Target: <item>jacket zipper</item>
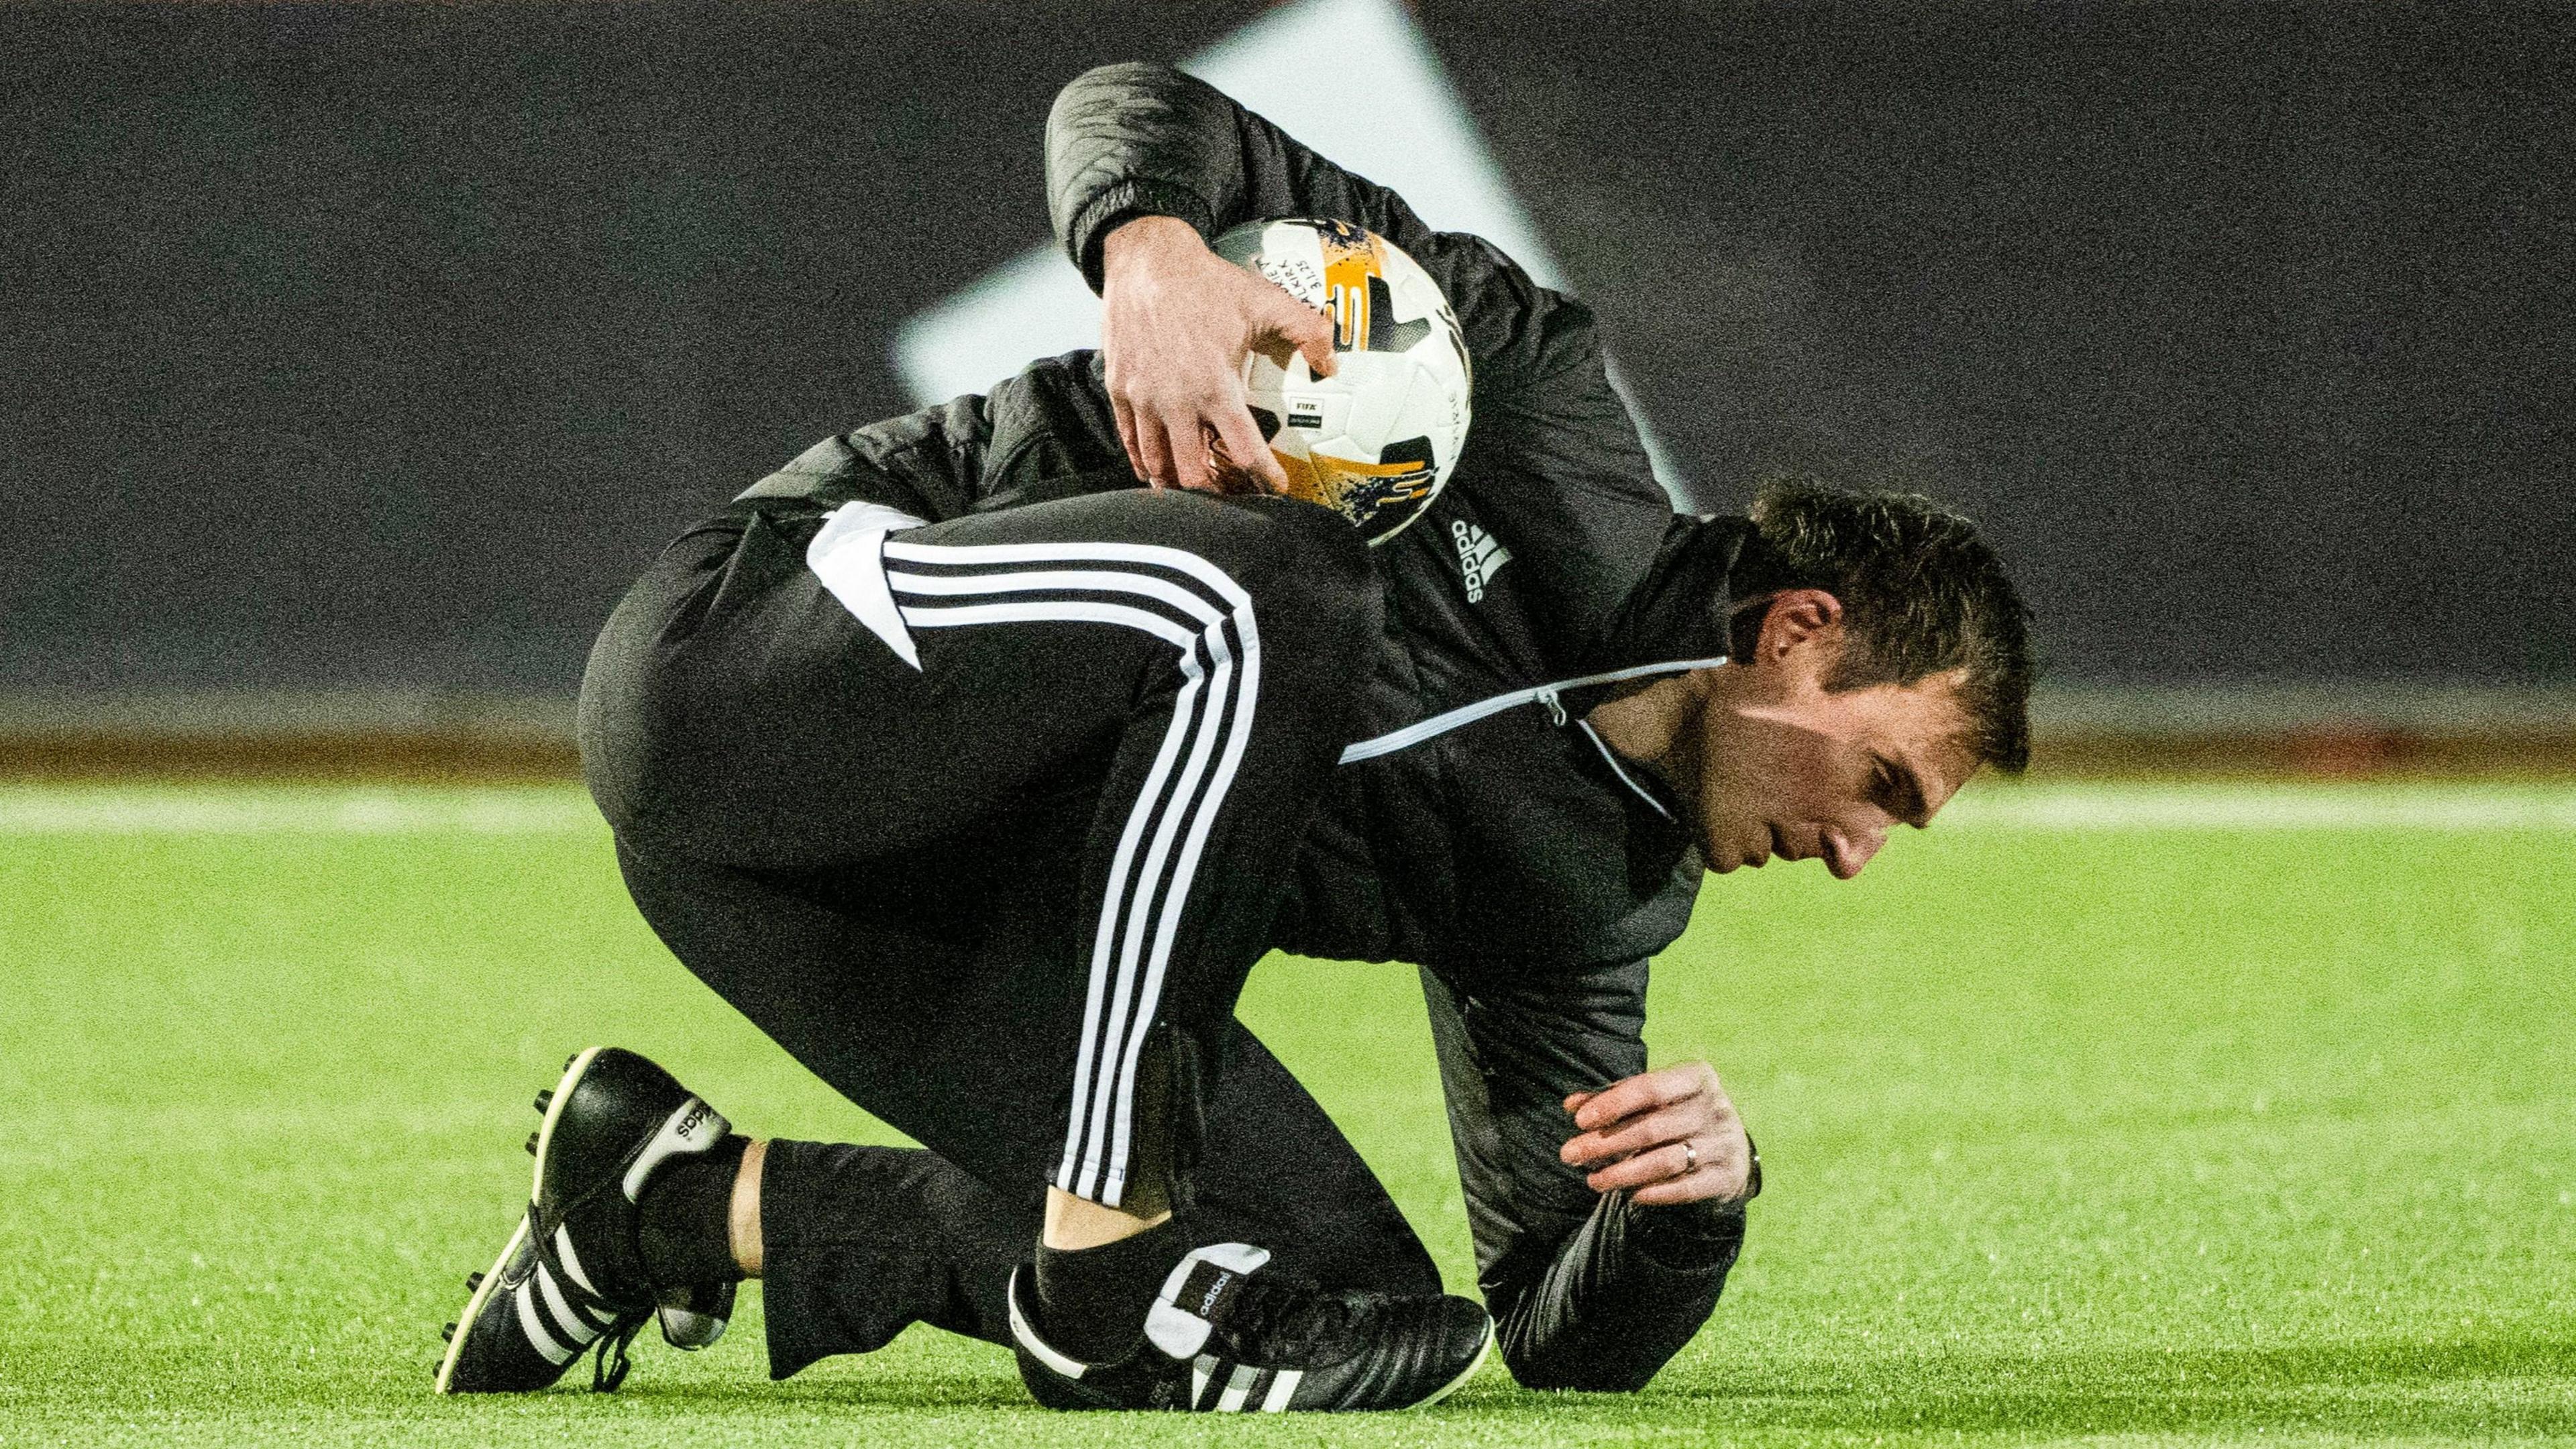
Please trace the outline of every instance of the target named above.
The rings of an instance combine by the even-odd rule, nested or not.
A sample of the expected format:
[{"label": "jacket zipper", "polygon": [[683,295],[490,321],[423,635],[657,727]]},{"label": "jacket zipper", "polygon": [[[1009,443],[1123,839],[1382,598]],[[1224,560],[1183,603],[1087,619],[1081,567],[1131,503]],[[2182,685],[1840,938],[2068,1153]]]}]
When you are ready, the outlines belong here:
[{"label": "jacket zipper", "polygon": [[1348,765],[1397,752],[1479,720],[1525,704],[1545,703],[1557,727],[1563,727],[1568,720],[1561,701],[1562,692],[1659,674],[1676,673],[1725,665],[1728,658],[1720,657],[1642,665],[1513,691],[1455,708],[1376,737],[1355,743],[1345,748],[1338,763]]},{"label": "jacket zipper", "polygon": [[[896,654],[917,669],[921,666],[884,582],[879,551],[885,533],[924,525],[924,521],[883,505],[858,500],[834,510],[807,549],[808,565],[863,625],[883,639]],[[1560,695],[1566,691],[1644,677],[1726,665],[1727,657],[1639,665],[1509,692],[1438,714],[1386,734],[1345,747],[1338,763],[1346,765],[1394,753],[1500,712],[1532,702],[1545,705],[1555,726],[1563,729],[1569,720]]]}]

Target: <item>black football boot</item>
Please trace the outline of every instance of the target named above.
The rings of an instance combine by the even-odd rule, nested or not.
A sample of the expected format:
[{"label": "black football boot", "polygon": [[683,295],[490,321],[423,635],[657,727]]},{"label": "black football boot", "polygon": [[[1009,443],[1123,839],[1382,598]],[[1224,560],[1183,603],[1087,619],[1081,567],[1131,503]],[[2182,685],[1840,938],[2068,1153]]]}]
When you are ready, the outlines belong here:
[{"label": "black football boot", "polygon": [[1114,1364],[1086,1364],[1050,1346],[1033,1328],[1033,1273],[1015,1272],[1009,1287],[1010,1322],[1023,1381],[1040,1404],[1059,1409],[1161,1409],[1212,1412],[1349,1411],[1411,1409],[1439,1401],[1473,1374],[1492,1345],[1492,1322],[1483,1308],[1467,1299],[1443,1295],[1396,1296],[1358,1291],[1327,1291],[1280,1274],[1263,1274],[1268,1250],[1232,1242],[1194,1250],[1173,1270],[1147,1317],[1143,1340]]},{"label": "black football boot", "polygon": [[527,1144],[536,1161],[530,1206],[490,1271],[468,1279],[472,1295],[451,1335],[434,1383],[439,1393],[531,1391],[552,1385],[585,1349],[597,1347],[592,1388],[605,1392],[619,1387],[628,1369],[627,1346],[648,1319],[659,1318],[665,1337],[678,1348],[703,1348],[722,1334],[734,1300],[733,1284],[656,1290],[644,1268],[637,1243],[638,1201],[651,1177],[673,1158],[708,1151],[729,1135],[727,1120],[645,1057],[618,1048],[592,1048],[573,1057],[556,1087],[536,1098],[544,1119]]}]

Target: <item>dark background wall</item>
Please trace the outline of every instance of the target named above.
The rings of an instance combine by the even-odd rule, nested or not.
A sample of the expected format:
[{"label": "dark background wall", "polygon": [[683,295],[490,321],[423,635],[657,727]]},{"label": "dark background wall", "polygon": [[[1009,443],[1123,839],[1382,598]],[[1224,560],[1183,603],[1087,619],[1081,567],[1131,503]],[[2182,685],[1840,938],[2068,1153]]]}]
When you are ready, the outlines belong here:
[{"label": "dark background wall", "polygon": [[[0,7],[0,690],[382,686],[563,690],[624,581],[685,520],[822,434],[910,406],[887,362],[893,325],[1043,235],[1038,132],[1054,87],[1091,62],[1195,52],[1260,6],[999,5]],[[1769,467],[1913,481],[1978,512],[2026,575],[2058,678],[2090,683],[2387,679],[2515,684],[2576,681],[2576,251],[2567,10],[2059,5],[1949,19],[1861,7],[1546,6],[1442,1],[1421,21],[1514,185],[1609,328],[1630,378],[1705,505],[1729,506]]]}]

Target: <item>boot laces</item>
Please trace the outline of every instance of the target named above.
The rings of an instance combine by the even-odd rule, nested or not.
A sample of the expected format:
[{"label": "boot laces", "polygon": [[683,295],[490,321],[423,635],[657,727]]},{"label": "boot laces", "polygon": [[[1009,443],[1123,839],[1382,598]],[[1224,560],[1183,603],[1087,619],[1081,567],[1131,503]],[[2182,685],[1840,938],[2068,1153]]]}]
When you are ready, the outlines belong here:
[{"label": "boot laces", "polygon": [[1346,1355],[1362,1336],[1369,1310],[1360,1295],[1326,1291],[1307,1281],[1275,1274],[1251,1274],[1242,1279],[1222,1313],[1223,1322],[1218,1326],[1249,1360],[1265,1364],[1291,1365],[1329,1362]]},{"label": "boot laces", "polygon": [[592,1391],[596,1393],[615,1392],[626,1379],[631,1367],[629,1347],[651,1315],[646,1313],[619,1317],[596,1343],[592,1355],[594,1369]]}]

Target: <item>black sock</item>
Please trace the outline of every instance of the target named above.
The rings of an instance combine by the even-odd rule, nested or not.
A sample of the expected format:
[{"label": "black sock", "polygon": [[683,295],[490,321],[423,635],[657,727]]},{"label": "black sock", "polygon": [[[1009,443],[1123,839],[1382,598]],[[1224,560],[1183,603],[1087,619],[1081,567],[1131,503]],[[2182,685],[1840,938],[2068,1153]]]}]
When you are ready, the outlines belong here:
[{"label": "black sock", "polygon": [[1088,1363],[1107,1363],[1122,1358],[1141,1338],[1146,1315],[1169,1273],[1189,1247],[1175,1220],[1168,1220],[1141,1233],[1106,1245],[1078,1250],[1036,1249],[1035,1276],[1042,1331],[1048,1342],[1064,1353]]},{"label": "black sock", "polygon": [[702,1153],[668,1162],[651,1178],[638,1202],[638,1247],[646,1272],[657,1288],[733,1282],[744,1278],[731,1247],[730,1211],[735,1182],[749,1140],[734,1134]]}]

